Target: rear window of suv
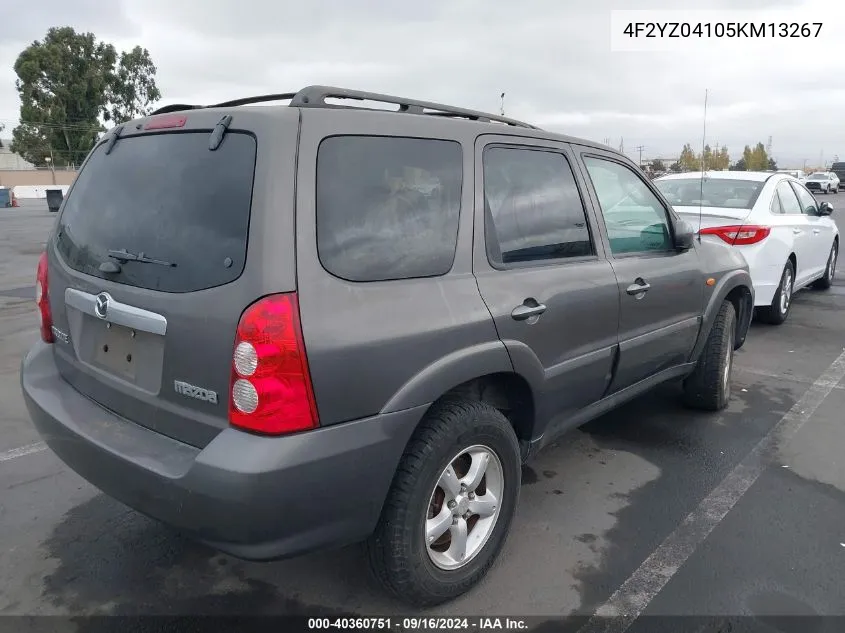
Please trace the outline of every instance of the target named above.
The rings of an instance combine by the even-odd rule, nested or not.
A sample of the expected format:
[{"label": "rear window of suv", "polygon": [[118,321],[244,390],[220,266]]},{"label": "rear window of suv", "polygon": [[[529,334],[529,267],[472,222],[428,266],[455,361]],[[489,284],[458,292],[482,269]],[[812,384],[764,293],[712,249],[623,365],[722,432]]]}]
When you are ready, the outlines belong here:
[{"label": "rear window of suv", "polygon": [[355,282],[381,281],[443,275],[451,269],[456,251],[462,180],[462,150],[460,144],[452,141],[395,137],[338,136],[324,139],[318,151],[316,207],[318,252],[323,268],[338,277]]},{"label": "rear window of suv", "polygon": [[[120,139],[108,155],[103,144],[97,147],[78,176],[67,199],[57,227],[57,249],[69,267],[83,273],[137,287],[175,293],[192,292],[229,283],[241,275],[245,263],[257,143],[251,135],[230,131],[216,151],[209,151],[209,132],[150,134]],[[144,256],[157,262],[120,261],[109,254],[124,250],[131,254]],[[105,262],[120,263],[120,273],[104,273],[99,268]]]}]

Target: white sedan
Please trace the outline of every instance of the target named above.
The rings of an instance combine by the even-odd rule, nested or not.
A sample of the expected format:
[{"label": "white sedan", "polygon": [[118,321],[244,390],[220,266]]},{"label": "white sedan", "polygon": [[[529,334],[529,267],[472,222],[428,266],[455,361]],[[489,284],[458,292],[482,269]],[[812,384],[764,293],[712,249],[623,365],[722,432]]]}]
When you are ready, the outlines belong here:
[{"label": "white sedan", "polygon": [[805,185],[807,189],[814,193],[818,192],[827,194],[831,193],[835,193],[839,190],[840,181],[837,175],[832,172],[813,172],[806,180]]},{"label": "white sedan", "polygon": [[794,291],[811,285],[820,289],[830,288],[834,277],[840,239],[837,225],[830,216],[834,208],[827,202],[818,203],[806,187],[793,177],[780,173],[730,171],[723,172],[690,173],[667,175],[653,181],[682,218],[695,227],[701,226],[700,239],[721,241],[741,250],[749,265],[755,292],[755,305],[758,318],[773,324],[782,324],[788,316]]}]

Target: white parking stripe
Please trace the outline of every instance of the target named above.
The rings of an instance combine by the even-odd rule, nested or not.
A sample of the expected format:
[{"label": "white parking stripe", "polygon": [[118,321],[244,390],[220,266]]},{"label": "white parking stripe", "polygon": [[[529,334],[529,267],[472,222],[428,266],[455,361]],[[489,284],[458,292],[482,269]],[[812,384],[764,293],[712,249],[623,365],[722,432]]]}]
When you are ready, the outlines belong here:
[{"label": "white parking stripe", "polygon": [[27,455],[40,452],[46,450],[47,446],[42,442],[38,442],[0,453],[0,462],[3,462]]},{"label": "white parking stripe", "polygon": [[595,613],[593,617],[580,629],[578,633],[622,633],[628,629],[694,552],[755,482],[770,463],[770,459],[780,443],[789,439],[810,419],[818,407],[845,376],[845,352],[843,352],[823,374],[813,383],[799,400],[707,497],[685,519]]}]

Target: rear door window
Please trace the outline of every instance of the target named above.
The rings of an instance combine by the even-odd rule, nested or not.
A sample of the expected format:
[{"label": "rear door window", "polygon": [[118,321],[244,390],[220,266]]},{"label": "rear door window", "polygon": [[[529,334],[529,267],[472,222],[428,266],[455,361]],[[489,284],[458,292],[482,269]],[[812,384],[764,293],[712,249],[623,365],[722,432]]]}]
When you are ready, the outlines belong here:
[{"label": "rear door window", "polygon": [[[120,139],[108,155],[103,144],[97,148],[79,175],[66,202],[57,227],[57,249],[69,266],[80,272],[137,287],[175,293],[196,291],[229,283],[241,275],[245,263],[256,154],[256,140],[250,135],[233,131],[228,133],[217,151],[209,151],[209,132],[150,134]],[[155,261],[147,263],[121,260],[120,250]],[[111,274],[100,269],[106,261],[119,264],[120,272]]]},{"label": "rear door window", "polygon": [[782,213],[790,215],[796,215],[802,213],[800,204],[795,193],[787,181],[783,181],[777,185],[777,190],[782,208]]},{"label": "rear door window", "polygon": [[396,137],[337,136],[323,140],[318,152],[316,207],[318,252],[323,268],[338,277],[355,282],[379,281],[443,275],[451,269],[456,251],[462,181],[462,147],[455,141]]}]

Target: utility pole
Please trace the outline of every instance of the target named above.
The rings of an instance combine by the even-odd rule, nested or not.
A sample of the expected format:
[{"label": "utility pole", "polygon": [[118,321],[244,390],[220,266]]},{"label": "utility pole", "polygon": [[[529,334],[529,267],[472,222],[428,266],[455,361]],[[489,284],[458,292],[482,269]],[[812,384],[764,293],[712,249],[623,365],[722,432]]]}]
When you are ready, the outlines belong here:
[{"label": "utility pole", "polygon": [[639,152],[639,166],[642,167],[642,154],[644,147],[643,145],[639,145],[634,148]]},{"label": "utility pole", "polygon": [[505,116],[504,101],[506,93],[502,92],[500,96],[500,112],[501,116]]}]

